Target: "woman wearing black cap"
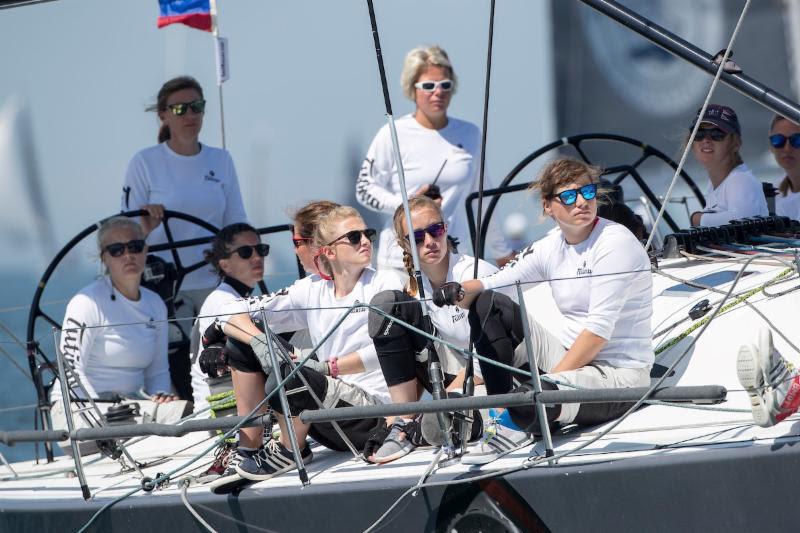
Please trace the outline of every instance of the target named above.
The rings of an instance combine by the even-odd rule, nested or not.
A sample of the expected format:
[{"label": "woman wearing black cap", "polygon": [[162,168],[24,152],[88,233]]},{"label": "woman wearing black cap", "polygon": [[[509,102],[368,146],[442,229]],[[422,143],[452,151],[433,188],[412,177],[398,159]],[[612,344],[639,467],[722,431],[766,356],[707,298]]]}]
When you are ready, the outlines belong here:
[{"label": "woman wearing black cap", "polygon": [[[715,104],[709,104],[701,120],[701,124],[692,142],[692,151],[698,162],[703,165],[708,174],[710,182],[706,195],[706,208],[691,214],[690,221],[693,226],[717,226],[727,224],[730,220],[756,216],[768,216],[768,209],[761,184],[744,163],[739,153],[741,146],[741,128],[735,111],[729,107]],[[691,132],[699,117],[699,112],[697,117],[690,128]]]}]

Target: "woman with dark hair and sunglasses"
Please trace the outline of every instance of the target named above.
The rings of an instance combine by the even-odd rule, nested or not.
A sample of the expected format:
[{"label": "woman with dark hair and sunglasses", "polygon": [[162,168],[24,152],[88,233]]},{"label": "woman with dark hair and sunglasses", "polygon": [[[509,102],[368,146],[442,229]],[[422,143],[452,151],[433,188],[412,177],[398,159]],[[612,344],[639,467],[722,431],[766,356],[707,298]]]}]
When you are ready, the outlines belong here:
[{"label": "woman with dark hair and sunglasses", "polygon": [[[405,291],[396,290],[381,292],[372,299],[372,305],[399,319],[420,329],[424,329],[417,283],[413,276],[414,272],[410,246],[416,246],[423,278],[424,292],[428,297],[448,281],[462,282],[473,278],[474,257],[458,254],[448,237],[448,229],[440,205],[430,198],[422,196],[410,199],[409,205],[414,233],[410,238],[403,206],[396,208],[393,220],[396,241],[402,251],[410,282]],[[427,369],[427,338],[371,309],[370,313],[369,328],[393,403],[405,403],[419,400],[423,388],[432,392]],[[365,456],[374,463],[384,463],[395,460],[409,453],[421,442],[420,419],[411,414],[394,418],[391,428],[384,428],[373,435]],[[460,348],[468,349],[470,329],[465,310],[453,305],[428,308],[434,335]],[[462,354],[441,342],[436,342],[434,346],[443,370],[444,386],[450,391],[462,390],[466,360]],[[486,276],[496,272],[497,268],[479,259],[478,270],[480,276]],[[483,383],[479,376],[475,382]],[[479,420],[475,427],[480,430]]]},{"label": "woman with dark hair and sunglasses", "polygon": [[[236,171],[230,154],[226,151],[203,144],[199,140],[206,105],[202,88],[193,77],[181,76],[167,81],[159,91],[156,103],[147,110],[156,111],[160,124],[157,145],[146,148],[135,154],[128,166],[124,181],[121,207],[123,211],[142,209],[150,213],[140,220],[150,246],[167,242],[166,232],[161,222],[165,209],[181,212],[197,217],[219,228],[238,222],[247,222]],[[177,318],[187,318],[197,315],[204,300],[217,285],[218,279],[210,270],[201,268],[187,274],[183,280],[175,304]],[[209,236],[210,232],[197,225],[181,220],[170,221],[170,230],[174,240],[185,240]],[[181,395],[188,397],[190,387],[188,381],[188,360],[172,358],[170,362],[173,380]],[[183,265],[188,266],[203,261],[204,245],[197,245],[176,250]],[[171,250],[155,254],[168,262],[173,262]],[[189,331],[178,321],[178,325],[188,337]]]},{"label": "woman with dark hair and sunglasses", "polygon": [[[654,355],[651,343],[652,287],[649,258],[635,236],[625,227],[597,216],[597,181],[599,170],[577,160],[559,159],[547,165],[533,187],[540,191],[545,214],[553,218],[558,226],[543,238],[522,251],[505,267],[495,274],[461,283],[449,282],[433,293],[436,305],[458,305],[469,310],[469,319],[477,353],[508,365],[530,371],[524,340],[522,320],[527,320],[538,368],[548,378],[541,383],[544,389],[632,387],[647,386]],[[539,429],[534,410],[528,406],[499,412],[486,423],[483,440],[462,459],[465,464],[483,464],[533,441],[530,433]],[[532,304],[528,309],[528,316],[521,316],[519,305],[496,290],[514,285],[518,281],[525,283],[547,282],[563,318],[562,329],[558,334],[550,333],[534,319],[536,311]],[[630,406],[623,404],[566,404],[546,407],[548,423],[598,424],[622,414]],[[481,367],[488,394],[502,394],[513,390],[512,373],[481,361]],[[524,383],[515,391],[531,390],[530,384]]]},{"label": "woman with dark hair and sunglasses", "polygon": [[780,115],[774,115],[770,127],[770,149],[776,161],[786,174],[778,184],[778,193],[775,199],[775,213],[780,216],[786,216],[794,220],[800,220],[800,126]]},{"label": "woman with dark hair and sunglasses", "polygon": [[693,213],[689,218],[692,226],[718,226],[726,224],[731,220],[755,216],[768,216],[768,208],[761,184],[744,163],[739,153],[741,146],[741,128],[735,111],[729,107],[710,103],[701,119],[698,113],[689,129],[690,133],[699,119],[701,123],[694,139],[687,139],[687,143],[691,141],[693,154],[698,162],[705,168],[709,178],[709,185],[705,198],[707,203],[705,209]]},{"label": "woman with dark hair and sunglasses", "polygon": [[[395,121],[401,151],[405,182],[410,195],[431,197],[441,205],[450,235],[463,247],[470,247],[469,230],[464,206],[467,196],[479,187],[480,131],[474,124],[448,116],[446,112],[459,83],[446,51],[437,46],[413,48],[406,56],[401,77],[402,93],[416,105],[415,111]],[[356,182],[356,199],[366,208],[386,215],[386,221],[380,235],[377,260],[378,270],[393,269],[402,279],[406,276],[402,262],[402,252],[396,243],[390,217],[401,203],[400,181],[394,159],[390,132],[388,126],[383,126],[372,141]],[[512,251],[501,234],[492,227],[487,242],[489,255],[501,264],[512,257]]]},{"label": "woman with dark hair and sunglasses", "polygon": [[[116,217],[103,222],[97,233],[98,252],[105,271],[104,275],[77,293],[68,303],[62,327],[60,349],[78,377],[69,383],[75,398],[111,400],[118,398],[132,398],[139,403],[140,419],[175,423],[183,414],[188,402],[176,402],[175,406],[161,406],[175,400],[168,370],[167,351],[167,311],[164,303],[156,293],[140,286],[147,248],[142,229],[136,221],[126,217]],[[59,386],[54,388],[53,427],[66,427]],[[80,425],[87,425],[80,421],[94,416],[89,413],[77,418]]]},{"label": "woman with dark hair and sunglasses", "polygon": [[[286,289],[270,295],[234,302],[225,306],[220,322],[226,335],[250,344],[269,378],[266,385],[266,391],[272,391],[278,382],[278,374],[285,376],[289,371],[288,364],[282,363],[280,373],[273,372],[266,337],[253,323],[250,314],[264,312],[270,328],[275,333],[308,329],[318,358],[308,360],[301,371],[310,388],[326,406],[368,405],[389,402],[390,398],[373,343],[368,333],[366,308],[355,307],[334,331],[327,335],[332,326],[338,322],[346,308],[360,302],[369,302],[378,292],[402,288],[396,276],[371,269],[373,229],[367,229],[359,213],[351,207],[341,206],[332,209],[320,219],[313,236],[320,273],[302,279]],[[268,479],[295,467],[284,417],[278,415],[278,421],[281,426],[281,438],[237,465],[236,469],[244,478],[255,481]],[[313,456],[306,442],[307,434],[328,448],[343,451],[349,449],[329,423],[304,425],[297,416],[303,409],[317,409],[318,405],[308,392],[299,392],[288,396],[295,431],[304,462],[310,462]],[[383,418],[340,421],[339,426],[358,449],[363,447],[376,427],[386,424]],[[286,384],[287,390],[302,389],[305,384],[296,376]],[[274,394],[269,403],[274,411],[281,412],[279,397]]]}]

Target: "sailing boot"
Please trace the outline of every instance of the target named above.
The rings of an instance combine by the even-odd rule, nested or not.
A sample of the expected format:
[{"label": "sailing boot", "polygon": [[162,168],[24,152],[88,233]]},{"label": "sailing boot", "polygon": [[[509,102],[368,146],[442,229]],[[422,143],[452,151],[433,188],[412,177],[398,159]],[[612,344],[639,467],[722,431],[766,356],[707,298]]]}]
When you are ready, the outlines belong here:
[{"label": "sailing boot", "polygon": [[759,331],[757,344],[745,344],[740,347],[737,360],[737,372],[740,383],[749,394],[754,421],[760,426],[769,427],[778,423],[797,411],[800,406],[800,376],[786,367],[785,362],[778,352],[774,350],[771,332],[768,328]]}]

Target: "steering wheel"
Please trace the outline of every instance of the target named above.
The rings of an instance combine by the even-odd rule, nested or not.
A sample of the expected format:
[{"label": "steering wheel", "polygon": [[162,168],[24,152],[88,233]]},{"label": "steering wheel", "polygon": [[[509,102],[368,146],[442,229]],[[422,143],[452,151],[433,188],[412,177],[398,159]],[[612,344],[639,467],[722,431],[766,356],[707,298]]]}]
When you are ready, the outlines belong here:
[{"label": "steering wheel", "polygon": [[[603,175],[620,173],[611,183],[618,185],[629,176],[641,189],[644,194],[654,207],[660,210],[662,206],[661,202],[646,183],[639,172],[639,167],[651,158],[659,160],[675,170],[679,167],[676,162],[659,150],[641,141],[621,135],[601,133],[590,133],[561,138],[538,149],[527,156],[514,167],[497,188],[484,191],[484,197],[489,196],[491,199],[481,222],[481,239],[475,252],[478,257],[483,257],[486,236],[490,221],[501,195],[510,192],[525,190],[531,183],[510,184],[530,163],[554,150],[567,146],[573,147],[581,159],[588,164],[595,165],[581,145],[587,141],[606,141],[633,146],[641,150],[634,162],[606,168]],[[471,240],[475,242],[476,223],[472,203],[479,196],[477,191],[467,197],[466,204]],[[680,176],[701,206],[705,208],[705,199],[695,183],[685,170],[681,170]],[[680,229],[671,216],[665,210],[663,219],[675,233]]]}]

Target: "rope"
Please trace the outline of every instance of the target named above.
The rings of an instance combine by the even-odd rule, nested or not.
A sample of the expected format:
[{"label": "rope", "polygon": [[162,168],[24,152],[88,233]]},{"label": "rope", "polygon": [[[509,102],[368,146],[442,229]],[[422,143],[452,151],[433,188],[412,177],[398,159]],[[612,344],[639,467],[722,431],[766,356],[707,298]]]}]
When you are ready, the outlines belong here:
[{"label": "rope", "polygon": [[217,533],[215,529],[208,524],[196,510],[191,505],[188,500],[187,493],[189,486],[193,484],[194,478],[186,477],[181,482],[181,499],[185,507],[204,528],[211,533]]},{"label": "rope", "polygon": [[[746,0],[745,4],[730,39],[704,102],[698,114],[698,118],[690,134],[688,142],[684,150],[679,163],[676,169],[665,197],[665,199],[653,224],[654,230],[663,217],[668,201],[671,196],[678,177],[682,171],[689,152],[690,152],[693,140],[701,124],[701,120],[710,102],[711,97],[714,92],[722,73],[724,70],[724,66],[732,52],[733,46],[746,13],[752,0]],[[645,245],[646,250],[650,248],[656,231],[652,231]]]}]

